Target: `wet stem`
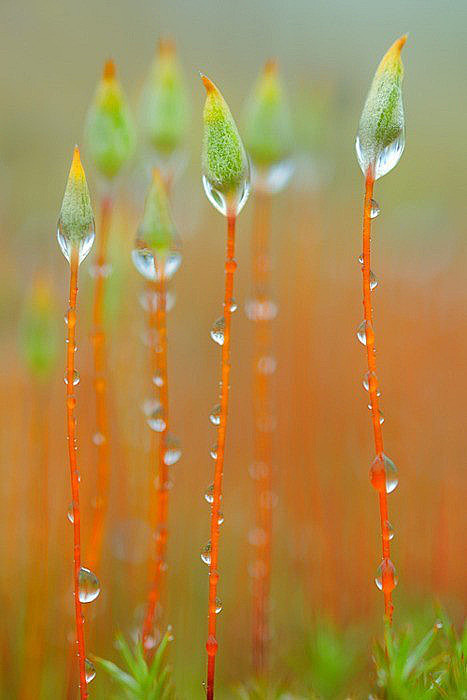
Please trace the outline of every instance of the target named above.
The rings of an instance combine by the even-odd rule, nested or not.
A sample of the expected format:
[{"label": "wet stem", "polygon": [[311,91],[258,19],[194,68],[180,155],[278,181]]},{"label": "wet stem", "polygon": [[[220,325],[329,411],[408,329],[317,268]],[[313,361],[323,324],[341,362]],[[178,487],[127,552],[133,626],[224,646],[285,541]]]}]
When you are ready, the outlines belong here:
[{"label": "wet stem", "polygon": [[80,699],[84,700],[88,697],[85,667],[85,654],[84,621],[82,611],[82,605],[79,598],[79,574],[81,567],[80,511],[79,502],[79,479],[76,452],[76,419],[74,413],[76,402],[74,394],[74,370],[75,344],[77,287],[79,262],[78,255],[78,248],[74,247],[71,254],[70,265],[70,278],[69,307],[67,317],[67,357],[66,374],[67,378],[66,391],[67,415],[67,432],[73,511],[74,572],[74,596],[77,640],[80,684]]},{"label": "wet stem", "polygon": [[[254,441],[254,462],[262,466],[256,482],[255,506],[257,531],[261,533],[262,539],[258,546],[257,562],[259,566],[259,571],[253,582],[253,628],[252,632],[254,669],[257,674],[262,674],[267,666],[267,643],[269,636],[269,601],[271,557],[271,504],[267,501],[271,491],[271,433],[267,425],[270,415],[270,374],[261,371],[260,365],[261,357],[269,357],[271,348],[271,322],[266,319],[257,319],[254,323],[253,384]],[[256,196],[252,246],[253,272],[253,303],[267,302],[269,297],[269,273],[270,267],[268,246],[269,238],[270,201],[269,195],[258,192]]]},{"label": "wet stem", "polygon": [[110,196],[104,196],[102,200],[99,245],[96,267],[96,279],[94,292],[93,313],[94,388],[95,392],[96,418],[96,433],[99,437],[97,445],[97,486],[96,501],[91,528],[88,562],[93,569],[100,564],[105,519],[108,502],[109,474],[109,446],[106,369],[107,365],[106,340],[104,328],[104,312],[105,278],[104,269],[106,264],[107,244],[111,220],[113,202]]},{"label": "wet stem", "polygon": [[217,454],[215,466],[213,498],[211,517],[211,545],[209,575],[208,637],[206,647],[208,655],[206,693],[207,700],[214,700],[214,682],[216,654],[218,646],[216,638],[216,605],[217,585],[219,577],[218,570],[219,526],[220,502],[222,494],[222,480],[226,438],[226,434],[229,394],[230,356],[231,308],[232,307],[234,274],[236,264],[234,257],[236,215],[228,212],[227,219],[227,239],[225,269],[224,322],[224,341],[222,347],[221,390],[221,410],[217,436]]},{"label": "wet stem", "polygon": [[[369,168],[365,181],[365,191],[363,225],[363,299],[366,341],[366,348],[369,383],[369,394],[376,454],[382,459],[383,455],[383,440],[378,397],[379,391],[376,367],[376,356],[370,281],[371,219],[372,200],[375,181],[373,171]],[[382,554],[383,560],[390,560],[390,545],[388,525],[388,509],[386,488],[379,491],[379,505],[381,525],[382,545]],[[391,591],[384,584],[384,574],[383,577],[383,587],[385,614],[390,624],[392,623],[393,608]]]},{"label": "wet stem", "polygon": [[152,482],[152,468],[157,458],[158,464],[158,471],[156,492],[151,488],[153,496],[150,508],[150,518],[153,525],[156,544],[155,559],[155,566],[151,568],[151,576],[152,582],[148,597],[148,604],[145,618],[143,623],[142,640],[147,657],[154,645],[149,644],[149,638],[153,631],[156,608],[161,599],[162,582],[165,565],[167,542],[168,494],[168,468],[165,462],[166,442],[169,425],[169,402],[167,360],[168,350],[166,312],[166,284],[162,268],[159,272],[156,258],[155,260],[156,282],[150,285],[150,294],[147,298],[155,300],[149,305],[149,333],[151,352],[151,373],[153,378],[157,374],[162,382],[159,391],[159,397],[162,408],[165,425],[164,430],[160,433],[158,448],[155,435],[151,436],[151,462],[150,469]]}]

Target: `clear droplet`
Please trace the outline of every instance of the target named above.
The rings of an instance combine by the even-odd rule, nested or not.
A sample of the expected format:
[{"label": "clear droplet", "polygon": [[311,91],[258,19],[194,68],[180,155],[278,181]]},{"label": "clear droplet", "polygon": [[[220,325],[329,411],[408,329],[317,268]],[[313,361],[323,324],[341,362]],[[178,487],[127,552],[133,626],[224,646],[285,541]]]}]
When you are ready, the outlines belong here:
[{"label": "clear droplet", "polygon": [[86,658],[85,661],[85,674],[86,682],[89,683],[95,678],[96,674],[96,670],[94,665],[90,660]]},{"label": "clear droplet", "polygon": [[363,320],[359,326],[357,330],[357,337],[360,343],[366,346],[368,341],[370,345],[374,343],[374,334],[372,326],[369,321]]},{"label": "clear droplet", "polygon": [[214,323],[211,328],[210,334],[212,339],[218,344],[222,346],[224,342],[225,325],[225,321],[224,317],[219,317]]},{"label": "clear droplet", "polygon": [[93,434],[92,438],[92,442],[97,446],[104,444],[106,440],[104,435],[99,432],[97,432]]},{"label": "clear droplet", "polygon": [[257,321],[269,321],[274,319],[277,315],[278,309],[277,304],[271,300],[250,299],[245,304],[245,311],[246,315],[250,320]]},{"label": "clear droplet", "polygon": [[74,516],[73,503],[71,503],[68,509],[67,513],[67,517],[70,523],[74,524]]},{"label": "clear droplet", "polygon": [[264,375],[272,375],[276,371],[277,367],[277,362],[275,358],[271,356],[264,356],[260,357],[257,364],[258,372]]},{"label": "clear droplet", "polygon": [[201,553],[201,559],[205,564],[210,565],[211,563],[211,541],[207,541],[209,542],[202,548]]},{"label": "clear droplet", "polygon": [[221,512],[219,512],[218,517],[218,525],[222,525],[224,523],[225,517],[224,519],[224,514]]},{"label": "clear droplet", "polygon": [[156,432],[163,432],[166,428],[165,412],[161,404],[149,415],[147,419],[147,423],[152,430]]},{"label": "clear droplet", "polygon": [[85,567],[81,567],[78,578],[79,590],[79,599],[81,603],[88,603],[94,601],[98,596],[100,592],[100,584],[98,579],[94,573]]},{"label": "clear droplet", "polygon": [[170,280],[178,269],[182,258],[179,250],[172,250],[158,260],[157,269],[154,260],[155,252],[144,245],[144,242],[137,242],[135,248],[132,252],[132,259],[135,266],[142,276],[149,280],[155,281],[160,279],[161,273],[163,273],[163,279]]},{"label": "clear droplet", "polygon": [[166,466],[171,466],[175,464],[180,460],[182,453],[180,442],[177,438],[171,435],[167,435],[165,441],[166,448],[164,455],[164,462]]},{"label": "clear droplet", "polygon": [[241,212],[248,198],[250,191],[250,187],[249,178],[242,181],[242,183],[238,186],[237,191],[230,194],[229,198],[223,193],[216,189],[214,185],[203,174],[202,179],[203,185],[207,198],[218,211],[225,216],[229,213],[237,215]]},{"label": "clear droplet", "polygon": [[[380,409],[378,406],[379,422],[381,426],[384,423],[385,419],[384,415]],[[368,407],[369,411],[372,411],[372,405],[368,403]]]},{"label": "clear droplet", "polygon": [[[374,389],[374,385],[373,387],[374,382],[377,382],[377,378],[375,373],[371,371],[367,371],[364,376],[362,383],[365,390],[369,392],[371,387],[372,392]],[[379,388],[378,388],[375,394],[379,397],[381,396],[381,392]]]},{"label": "clear droplet", "polygon": [[218,426],[220,423],[221,410],[221,406],[220,404],[216,404],[211,411],[209,417],[210,421],[213,425]]},{"label": "clear droplet", "polygon": [[207,502],[207,503],[212,504],[214,500],[214,483],[211,483],[207,488],[205,492],[204,497]]},{"label": "clear droplet", "polygon": [[392,591],[396,586],[398,582],[397,572],[392,561],[388,558],[384,558],[376,571],[375,582],[378,589],[388,593]]},{"label": "clear droplet", "polygon": [[163,386],[164,382],[163,376],[161,372],[159,371],[158,371],[154,374],[153,379],[153,383],[159,388]]},{"label": "clear droplet", "polygon": [[144,414],[148,417],[154,413],[161,405],[157,399],[153,398],[145,399],[142,405],[142,410]]},{"label": "clear droplet", "polygon": [[364,259],[363,254],[360,254],[358,258],[358,261],[360,265],[363,265],[364,261]]},{"label": "clear droplet", "polygon": [[213,444],[210,449],[210,455],[215,461],[217,458],[218,448],[218,444],[217,442]]},{"label": "clear droplet", "polygon": [[88,271],[90,276],[95,279],[100,277],[105,278],[109,277],[112,271],[112,265],[109,263],[105,263],[102,265],[94,264],[90,266]]},{"label": "clear droplet", "polygon": [[395,490],[398,484],[398,474],[397,469],[394,463],[387,455],[383,454],[382,457],[378,455],[373,462],[370,469],[370,480],[373,487],[379,492],[384,492],[385,489],[388,494]]},{"label": "clear droplet", "polygon": [[219,597],[216,597],[215,604],[215,613],[218,614],[221,612],[223,607],[222,602]]},{"label": "clear droplet", "polygon": [[[149,312],[153,312],[157,311],[159,302],[159,295],[156,291],[150,290],[146,290],[139,297],[140,304],[144,311]],[[174,293],[170,290],[165,293],[165,309],[167,313],[174,308],[176,298]]]},{"label": "clear droplet", "polygon": [[370,290],[374,290],[378,285],[378,281],[374,273],[370,270],[370,276],[369,274],[370,280]]},{"label": "clear droplet", "polygon": [[377,217],[380,213],[380,207],[377,201],[373,199],[371,201],[371,207],[370,218],[373,219]]},{"label": "clear droplet", "polygon": [[252,166],[252,182],[254,190],[269,194],[275,194],[284,189],[287,185],[295,169],[295,162],[291,159],[285,159],[267,167],[258,167]]},{"label": "clear droplet", "polygon": [[390,521],[386,520],[387,539],[391,541],[394,537],[394,529]]},{"label": "clear droplet", "polygon": [[[73,386],[74,386],[78,385],[80,381],[80,377],[78,371],[75,369],[73,372]],[[68,377],[67,373],[65,373],[64,380],[65,384],[68,385]]]},{"label": "clear droplet", "polygon": [[92,221],[87,231],[83,232],[79,241],[70,238],[64,231],[61,218],[59,218],[57,226],[57,239],[61,250],[68,262],[70,262],[73,249],[77,249],[78,253],[78,258],[79,264],[84,260],[91,250],[95,236],[95,230],[94,221]]},{"label": "clear droplet", "polygon": [[358,134],[356,140],[356,150],[358,161],[365,176],[369,167],[373,166],[374,176],[376,180],[391,171],[398,163],[403,152],[405,144],[405,133],[403,127],[394,140],[390,144],[380,151],[374,162],[369,161],[368,155],[362,147]]},{"label": "clear droplet", "polygon": [[233,313],[237,310],[238,306],[235,300],[232,297],[231,302],[230,309],[231,313]]}]

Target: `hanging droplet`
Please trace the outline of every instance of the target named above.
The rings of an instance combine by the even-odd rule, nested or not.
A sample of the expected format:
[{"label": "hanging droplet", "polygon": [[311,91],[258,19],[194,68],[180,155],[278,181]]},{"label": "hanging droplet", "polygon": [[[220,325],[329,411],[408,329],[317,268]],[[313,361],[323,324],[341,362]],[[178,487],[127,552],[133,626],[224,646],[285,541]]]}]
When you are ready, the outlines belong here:
[{"label": "hanging droplet", "polygon": [[363,254],[360,254],[358,258],[358,261],[360,265],[363,265],[364,259]]},{"label": "hanging droplet", "polygon": [[83,231],[78,242],[70,238],[66,232],[60,216],[57,226],[57,239],[61,250],[68,262],[70,262],[72,251],[77,249],[78,253],[78,258],[79,264],[84,260],[91,250],[95,237],[94,224],[94,220],[91,221],[88,227],[87,231]]},{"label": "hanging droplet", "polygon": [[398,474],[397,469],[393,461],[383,453],[382,457],[378,455],[373,462],[370,471],[370,480],[372,485],[378,492],[382,492],[386,491],[388,494],[395,490],[398,484]]},{"label": "hanging droplet", "polygon": [[[78,385],[80,381],[80,377],[78,371],[75,369],[73,372],[73,386],[74,386]],[[65,384],[68,385],[68,375],[69,374],[65,373],[64,380]]]},{"label": "hanging droplet", "polygon": [[171,435],[167,435],[165,439],[165,444],[166,448],[164,454],[164,462],[166,466],[171,466],[177,463],[181,457],[182,452],[180,442],[177,438]]},{"label": "hanging droplet", "polygon": [[[392,142],[388,144],[385,148],[380,151],[373,166],[375,181],[386,174],[396,166],[403,152],[405,144],[405,135],[404,128],[402,128]],[[361,145],[359,136],[357,134],[356,143],[356,150],[359,163],[363,173],[366,174],[370,164],[365,150]]]},{"label": "hanging droplet", "polygon": [[96,670],[94,665],[90,660],[86,658],[85,661],[85,674],[86,682],[89,683],[95,678],[96,674]]},{"label": "hanging droplet", "polygon": [[159,388],[163,386],[164,382],[163,376],[161,372],[159,371],[158,371],[154,374],[153,379],[153,383]]},{"label": "hanging droplet", "polygon": [[160,274],[162,271],[164,280],[170,280],[178,269],[182,259],[180,251],[176,250],[169,251],[163,259],[159,261],[156,268],[154,257],[154,251],[146,247],[142,243],[141,247],[137,245],[132,252],[132,259],[135,266],[142,276],[149,280],[155,281],[160,279]]},{"label": "hanging droplet", "polygon": [[96,432],[92,437],[92,442],[97,446],[104,444],[106,440],[104,435],[100,432]]},{"label": "hanging droplet", "polygon": [[149,398],[143,401],[142,410],[144,414],[148,417],[152,415],[161,405],[157,399],[153,398]]},{"label": "hanging droplet", "polygon": [[165,412],[162,406],[163,405],[159,405],[150,415],[147,419],[147,423],[152,430],[156,432],[163,432],[166,428]]},{"label": "hanging droplet", "polygon": [[[385,420],[384,415],[380,409],[378,406],[379,422],[381,426],[383,424]],[[372,405],[370,404],[368,404],[368,408],[371,412],[372,410]]]},{"label": "hanging droplet", "polygon": [[224,514],[221,512],[219,512],[218,517],[218,525],[222,525],[224,523],[225,517],[224,519]]},{"label": "hanging droplet", "polygon": [[203,185],[207,198],[218,211],[226,217],[229,211],[237,215],[241,212],[248,198],[250,190],[250,184],[249,179],[243,180],[238,187],[234,197],[231,201],[228,200],[224,193],[216,189],[204,174],[202,178]]},{"label": "hanging droplet", "polygon": [[371,207],[370,218],[373,219],[377,217],[380,213],[380,207],[378,203],[375,199],[371,199]]},{"label": "hanging droplet", "polygon": [[214,500],[214,483],[211,483],[207,488],[205,492],[204,497],[207,502],[207,503],[212,504]]},{"label": "hanging droplet", "polygon": [[81,567],[79,573],[78,581],[79,591],[79,599],[81,603],[88,603],[94,601],[98,596],[100,592],[100,584],[98,579],[94,573],[85,567]]},{"label": "hanging droplet", "polygon": [[[140,304],[144,311],[148,312],[152,311],[153,312],[157,311],[158,307],[159,299],[159,294],[152,290],[147,290],[141,294],[139,298]],[[175,294],[170,290],[165,293],[165,309],[167,313],[172,310],[175,304]]]},{"label": "hanging droplet", "polygon": [[387,534],[387,539],[391,541],[394,537],[394,529],[391,523],[390,523],[387,519],[385,523],[386,527],[385,533],[383,530],[383,537],[386,537],[386,532]]},{"label": "hanging droplet", "polygon": [[218,449],[218,444],[217,442],[213,444],[210,449],[210,456],[215,460],[217,459]]},{"label": "hanging droplet", "polygon": [[[376,374],[372,371],[367,371],[364,376],[362,383],[365,390],[369,392],[374,390],[374,383],[377,382],[377,378]],[[378,388],[375,394],[379,397],[381,396],[381,392],[379,388]]]},{"label": "hanging droplet", "polygon": [[397,572],[392,562],[389,558],[384,558],[376,571],[375,582],[378,588],[386,593],[390,593],[396,586],[398,582]]},{"label": "hanging droplet", "polygon": [[207,541],[209,542],[202,548],[201,553],[201,559],[205,564],[210,565],[211,563],[211,541]]},{"label": "hanging droplet", "polygon": [[277,305],[274,301],[265,299],[264,300],[258,299],[250,299],[245,304],[245,311],[246,315],[250,320],[257,321],[269,321],[274,319],[277,315],[278,309]]},{"label": "hanging droplet", "polygon": [[211,423],[216,426],[220,425],[221,410],[221,406],[220,404],[216,404],[211,411],[210,414],[209,418]]},{"label": "hanging droplet", "polygon": [[232,297],[231,302],[230,309],[231,313],[233,313],[237,310],[238,306],[235,300]]},{"label": "hanging droplet", "polygon": [[218,614],[222,611],[222,606],[223,608],[222,602],[219,597],[216,597],[215,602],[215,613]]},{"label": "hanging droplet", "polygon": [[370,270],[370,290],[374,290],[378,285],[378,281],[374,273]]},{"label": "hanging droplet", "polygon": [[218,344],[222,346],[224,342],[225,325],[225,321],[224,317],[219,317],[214,323],[211,328],[210,334],[212,339]]},{"label": "hanging droplet", "polygon": [[68,509],[67,513],[67,517],[70,523],[74,524],[74,516],[73,503],[71,503]]},{"label": "hanging droplet", "polygon": [[366,346],[368,341],[370,345],[374,343],[374,334],[372,326],[369,321],[363,320],[359,326],[357,330],[357,337],[360,343]]}]

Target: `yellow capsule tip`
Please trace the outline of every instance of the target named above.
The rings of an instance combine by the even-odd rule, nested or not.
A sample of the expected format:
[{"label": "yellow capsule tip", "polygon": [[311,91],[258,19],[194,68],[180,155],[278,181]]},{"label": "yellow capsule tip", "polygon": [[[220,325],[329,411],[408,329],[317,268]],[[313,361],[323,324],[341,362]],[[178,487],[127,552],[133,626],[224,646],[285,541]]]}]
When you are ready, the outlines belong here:
[{"label": "yellow capsule tip", "polygon": [[75,145],[72,162],[70,170],[69,176],[73,178],[84,178],[84,170],[81,162],[80,153],[78,145]]}]

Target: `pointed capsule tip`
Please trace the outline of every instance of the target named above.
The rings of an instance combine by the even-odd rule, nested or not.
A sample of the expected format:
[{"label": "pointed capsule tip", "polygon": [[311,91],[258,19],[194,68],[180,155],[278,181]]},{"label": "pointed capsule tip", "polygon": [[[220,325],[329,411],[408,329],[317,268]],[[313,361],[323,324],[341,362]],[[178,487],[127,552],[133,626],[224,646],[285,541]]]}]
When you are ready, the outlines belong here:
[{"label": "pointed capsule tip", "polygon": [[161,37],[158,42],[157,52],[159,56],[164,57],[168,57],[173,56],[176,52],[176,47],[175,42],[172,38],[166,37]]},{"label": "pointed capsule tip", "polygon": [[109,59],[105,62],[102,76],[104,81],[109,81],[114,79],[116,74],[116,67],[114,61],[111,59]]},{"label": "pointed capsule tip", "polygon": [[200,72],[200,76],[208,94],[218,92],[216,87],[214,84],[207,76]]},{"label": "pointed capsule tip", "polygon": [[272,75],[277,73],[278,69],[278,62],[276,58],[270,58],[265,62],[264,69],[264,74],[267,75]]},{"label": "pointed capsule tip", "polygon": [[84,172],[83,167],[81,162],[80,153],[78,145],[75,145],[74,149],[72,162],[70,170],[70,177],[84,177]]}]

